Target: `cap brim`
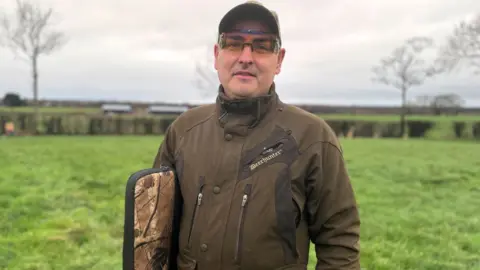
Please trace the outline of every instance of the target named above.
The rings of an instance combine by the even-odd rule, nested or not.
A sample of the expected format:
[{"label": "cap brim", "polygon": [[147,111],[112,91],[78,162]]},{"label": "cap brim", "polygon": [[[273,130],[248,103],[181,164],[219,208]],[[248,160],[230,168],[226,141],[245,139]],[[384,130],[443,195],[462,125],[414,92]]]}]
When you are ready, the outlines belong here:
[{"label": "cap brim", "polygon": [[228,12],[224,16],[221,20],[218,28],[219,34],[230,31],[232,28],[238,21],[251,20],[259,21],[265,23],[272,33],[279,35],[279,28],[275,17],[270,10],[263,6],[258,4],[252,3],[245,3],[237,6],[233,8]]}]

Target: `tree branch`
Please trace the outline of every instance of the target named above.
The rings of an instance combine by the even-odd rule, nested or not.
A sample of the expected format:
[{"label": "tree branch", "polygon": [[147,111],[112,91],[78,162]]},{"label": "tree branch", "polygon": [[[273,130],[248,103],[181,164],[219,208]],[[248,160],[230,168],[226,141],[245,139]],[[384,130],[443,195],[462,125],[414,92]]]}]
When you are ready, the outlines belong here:
[{"label": "tree branch", "polygon": [[439,51],[438,63],[444,67],[444,69],[450,72],[459,69],[463,66],[473,68],[475,74],[480,74],[480,14],[478,14],[471,21],[464,20],[459,22],[454,28],[451,34],[447,36],[445,45]]},{"label": "tree branch", "polygon": [[49,30],[50,22],[53,12],[51,8],[44,11],[39,7],[30,2],[22,0],[16,0],[17,6],[13,15],[10,17],[5,14],[0,14],[0,32],[3,42],[0,44],[10,49],[17,57],[20,54],[29,61],[33,58],[37,57],[42,54],[49,54],[55,50],[63,46],[67,42],[65,35],[59,31]]},{"label": "tree branch", "polygon": [[410,87],[423,84],[426,79],[435,75],[442,71],[433,65],[427,65],[426,61],[420,58],[419,54],[426,50],[435,47],[432,39],[425,37],[414,37],[409,39],[401,46],[394,49],[391,55],[381,59],[380,64],[373,67],[372,71],[376,76],[371,80],[387,85],[391,85],[400,90],[409,89]]}]

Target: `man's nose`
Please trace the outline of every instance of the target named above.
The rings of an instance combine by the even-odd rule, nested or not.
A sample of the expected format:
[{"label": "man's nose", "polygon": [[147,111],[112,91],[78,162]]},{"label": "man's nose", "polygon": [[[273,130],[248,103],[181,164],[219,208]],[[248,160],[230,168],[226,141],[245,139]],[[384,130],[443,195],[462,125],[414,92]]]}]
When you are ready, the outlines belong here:
[{"label": "man's nose", "polygon": [[252,63],[253,61],[252,53],[252,49],[250,45],[248,44],[244,46],[239,57],[239,62],[242,63]]}]

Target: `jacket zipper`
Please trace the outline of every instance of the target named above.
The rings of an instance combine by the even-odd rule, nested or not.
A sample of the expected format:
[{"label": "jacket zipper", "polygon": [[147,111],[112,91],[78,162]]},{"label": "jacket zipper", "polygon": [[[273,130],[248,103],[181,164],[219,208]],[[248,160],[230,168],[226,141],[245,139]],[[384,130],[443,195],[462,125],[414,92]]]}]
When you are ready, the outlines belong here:
[{"label": "jacket zipper", "polygon": [[248,201],[250,193],[251,193],[251,184],[247,184],[244,189],[244,194],[242,198],[240,215],[239,217],[237,231],[236,247],[235,256],[235,262],[239,265],[241,260],[240,253],[242,249],[243,237],[243,231],[244,219]]},{"label": "jacket zipper", "polygon": [[225,112],[217,119],[219,120],[221,120],[229,113]]},{"label": "jacket zipper", "polygon": [[198,208],[201,206],[203,195],[202,191],[204,186],[204,178],[202,175],[199,180],[199,189],[196,200],[196,203],[193,215],[192,216],[190,229],[188,239],[188,248],[191,248],[191,240],[192,232],[194,231],[195,223],[198,213]]},{"label": "jacket zipper", "polygon": [[261,154],[263,156],[264,156],[273,152],[276,150],[281,149],[279,148],[283,147],[283,143],[281,142],[279,142],[269,147],[265,147]]}]

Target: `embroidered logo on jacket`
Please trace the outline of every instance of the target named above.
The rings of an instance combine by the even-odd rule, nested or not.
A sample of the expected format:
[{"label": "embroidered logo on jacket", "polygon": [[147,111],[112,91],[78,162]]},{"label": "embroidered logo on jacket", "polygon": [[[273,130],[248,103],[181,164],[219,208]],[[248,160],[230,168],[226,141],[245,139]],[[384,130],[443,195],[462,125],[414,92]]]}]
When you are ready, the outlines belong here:
[{"label": "embroidered logo on jacket", "polygon": [[283,151],[283,149],[281,149],[267,156],[262,158],[258,161],[250,165],[250,170],[252,171],[261,165],[268,162],[269,161],[281,155]]}]

